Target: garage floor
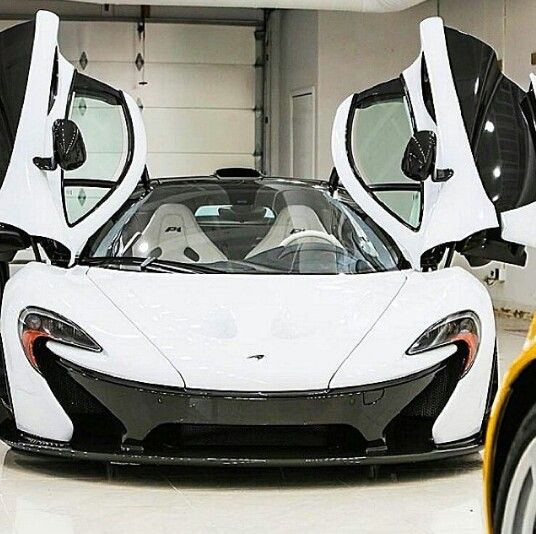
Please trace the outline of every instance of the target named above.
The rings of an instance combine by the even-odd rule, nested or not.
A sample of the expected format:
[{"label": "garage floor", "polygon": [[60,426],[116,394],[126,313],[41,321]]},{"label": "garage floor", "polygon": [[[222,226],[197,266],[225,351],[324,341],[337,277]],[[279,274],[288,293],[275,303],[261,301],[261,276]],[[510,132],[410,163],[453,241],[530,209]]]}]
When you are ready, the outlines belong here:
[{"label": "garage floor", "polygon": [[[478,454],[464,459],[433,464],[382,468],[378,480],[369,480],[367,471],[361,468],[260,470],[240,469],[149,468],[49,461],[15,454],[2,444],[0,448],[0,533],[35,534],[119,534],[197,532],[271,532],[321,532],[398,533],[482,533],[481,478],[481,458]],[[528,324],[516,320],[500,320],[499,346],[502,372],[521,349]]]}]

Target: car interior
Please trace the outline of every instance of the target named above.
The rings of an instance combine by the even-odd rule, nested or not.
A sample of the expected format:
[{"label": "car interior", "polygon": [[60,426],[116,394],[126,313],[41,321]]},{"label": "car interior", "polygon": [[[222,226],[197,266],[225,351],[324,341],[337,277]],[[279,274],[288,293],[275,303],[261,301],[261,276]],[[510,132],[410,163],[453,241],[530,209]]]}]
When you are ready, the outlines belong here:
[{"label": "car interior", "polygon": [[[220,262],[249,262],[281,267],[294,271],[301,262],[300,272],[320,269],[324,272],[339,272],[341,259],[353,258],[352,272],[369,272],[379,269],[373,262],[386,263],[391,269],[397,265],[398,259],[382,234],[344,204],[334,200],[325,188],[279,180],[230,180],[217,182],[209,178],[163,182],[146,195],[132,204],[100,232],[90,253],[93,257],[110,256],[150,258],[189,264],[214,264]],[[113,235],[115,239],[105,238],[106,234]]]}]

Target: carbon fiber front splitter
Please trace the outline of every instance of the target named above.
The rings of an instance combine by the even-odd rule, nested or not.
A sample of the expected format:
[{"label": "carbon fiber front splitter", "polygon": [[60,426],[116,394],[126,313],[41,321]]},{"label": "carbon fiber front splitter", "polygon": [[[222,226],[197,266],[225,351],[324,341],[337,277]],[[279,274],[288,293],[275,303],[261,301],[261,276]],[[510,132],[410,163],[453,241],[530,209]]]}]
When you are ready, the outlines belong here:
[{"label": "carbon fiber front splitter", "polygon": [[67,445],[46,441],[26,435],[14,430],[8,433],[4,430],[2,440],[15,450],[71,460],[83,460],[130,465],[146,465],[219,466],[282,467],[308,467],[362,465],[400,464],[433,461],[477,453],[482,449],[482,440],[478,438],[460,442],[444,448],[437,448],[423,453],[368,456],[350,456],[330,457],[307,455],[302,452],[302,456],[282,455],[275,455],[268,451],[260,457],[251,456],[245,457],[239,455],[213,456],[203,456],[193,450],[190,454],[185,450],[182,456],[170,455],[158,455],[100,451],[96,450],[76,450]]}]

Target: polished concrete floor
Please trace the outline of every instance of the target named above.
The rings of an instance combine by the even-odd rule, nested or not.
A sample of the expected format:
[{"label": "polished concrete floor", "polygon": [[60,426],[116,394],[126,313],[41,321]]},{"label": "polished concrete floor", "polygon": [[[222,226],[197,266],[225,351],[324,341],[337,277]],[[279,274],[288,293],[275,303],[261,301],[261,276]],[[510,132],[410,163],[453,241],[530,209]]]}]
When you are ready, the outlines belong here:
[{"label": "polished concrete floor", "polygon": [[[17,454],[0,445],[0,534],[110,534],[226,532],[235,533],[335,533],[462,533],[482,533],[481,478],[481,458],[479,454],[454,461],[382,468],[376,480],[369,479],[367,470],[359,468],[289,469],[194,469],[133,467],[123,466],[108,467],[100,464],[56,462]],[[499,346],[502,372],[520,350],[528,324],[519,321],[500,320]]]}]

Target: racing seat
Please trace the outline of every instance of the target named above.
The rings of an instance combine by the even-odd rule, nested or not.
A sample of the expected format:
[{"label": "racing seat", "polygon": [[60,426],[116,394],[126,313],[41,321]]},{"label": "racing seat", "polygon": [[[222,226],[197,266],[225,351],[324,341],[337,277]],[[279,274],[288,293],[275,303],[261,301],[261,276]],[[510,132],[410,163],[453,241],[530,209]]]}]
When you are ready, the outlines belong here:
[{"label": "racing seat", "polygon": [[246,259],[266,251],[280,246],[283,241],[291,235],[304,231],[309,230],[320,232],[328,234],[326,229],[313,209],[308,206],[295,204],[287,206],[281,210],[266,236],[259,242],[251,252],[247,254]]},{"label": "racing seat", "polygon": [[[211,263],[221,261],[227,261],[227,258],[205,234],[197,222],[192,212],[187,206],[180,204],[164,204],[155,211],[146,227],[132,247],[134,256],[147,256],[153,248],[160,247],[162,252],[158,259],[190,263]],[[146,249],[149,243],[149,250]]]}]

